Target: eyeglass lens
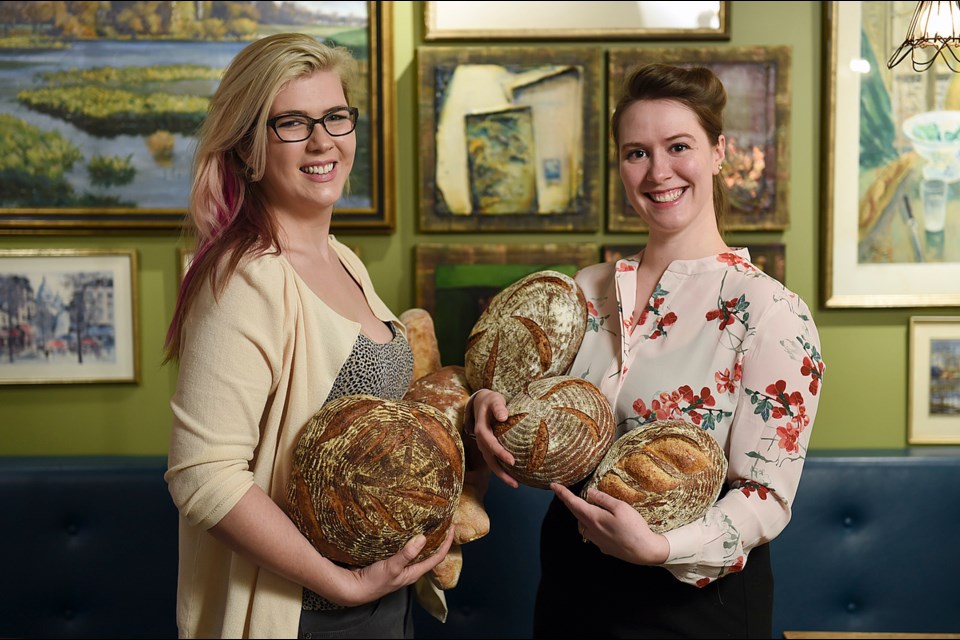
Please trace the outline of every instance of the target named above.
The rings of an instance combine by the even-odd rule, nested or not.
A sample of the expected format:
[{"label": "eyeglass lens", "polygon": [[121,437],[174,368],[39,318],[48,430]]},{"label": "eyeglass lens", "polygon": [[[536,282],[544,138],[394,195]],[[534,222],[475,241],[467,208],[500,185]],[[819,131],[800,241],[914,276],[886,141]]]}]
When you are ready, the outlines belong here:
[{"label": "eyeglass lens", "polygon": [[356,127],[356,111],[344,108],[326,113],[321,118],[315,119],[305,115],[295,114],[279,116],[273,120],[273,127],[282,141],[293,142],[305,140],[312,135],[315,124],[320,123],[330,136],[340,136],[350,134]]}]

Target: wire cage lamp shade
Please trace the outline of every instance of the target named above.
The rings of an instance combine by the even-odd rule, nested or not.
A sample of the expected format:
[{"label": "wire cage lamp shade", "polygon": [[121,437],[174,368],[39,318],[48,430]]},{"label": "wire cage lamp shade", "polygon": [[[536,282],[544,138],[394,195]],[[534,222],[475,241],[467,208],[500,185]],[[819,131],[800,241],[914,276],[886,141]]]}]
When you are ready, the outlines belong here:
[{"label": "wire cage lamp shade", "polygon": [[960,1],[921,1],[917,4],[903,43],[897,48],[887,62],[887,68],[893,68],[909,55],[914,71],[925,71],[931,67],[939,56],[953,72],[960,72],[960,61],[955,50],[960,44]]}]

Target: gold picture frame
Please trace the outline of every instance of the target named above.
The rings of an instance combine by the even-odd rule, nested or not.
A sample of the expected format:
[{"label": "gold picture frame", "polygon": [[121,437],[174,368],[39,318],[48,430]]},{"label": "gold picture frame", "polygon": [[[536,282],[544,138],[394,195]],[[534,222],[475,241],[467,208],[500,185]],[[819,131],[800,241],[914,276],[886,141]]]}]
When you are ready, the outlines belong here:
[{"label": "gold picture frame", "polygon": [[645,39],[668,40],[730,40],[730,2],[633,2],[563,3],[563,11],[557,10],[557,1],[490,1],[484,2],[428,1],[423,3],[425,41],[460,40],[489,40],[586,39],[601,40],[620,39],[641,40]]},{"label": "gold picture frame", "polygon": [[136,249],[0,249],[0,385],[139,382],[139,320]]},{"label": "gold picture frame", "polygon": [[[960,162],[951,146],[929,146],[917,136],[934,127],[952,136],[955,123],[936,120],[960,109],[960,79],[940,61],[923,74],[915,72],[908,61],[888,70],[886,60],[902,41],[916,2],[824,2],[824,56],[822,198],[822,304],[830,308],[867,307],[871,308],[960,306],[960,206]],[[939,200],[923,196],[928,187],[932,195],[939,188]]]},{"label": "gold picture frame", "polygon": [[912,316],[909,322],[909,363],[908,444],[960,445],[960,317],[934,316]]},{"label": "gold picture frame", "polygon": [[602,97],[600,49],[577,47],[419,47],[418,58],[420,153],[420,230],[426,232],[597,231],[602,205],[599,127]]},{"label": "gold picture frame", "polygon": [[[648,62],[661,62],[686,66],[705,66],[713,70],[724,83],[728,99],[724,114],[724,132],[727,144],[722,176],[727,182],[731,205],[726,220],[726,230],[783,230],[789,225],[789,133],[791,90],[791,50],[785,46],[757,46],[753,47],[649,48],[616,48],[610,50],[608,61],[608,87],[611,116],[625,78],[631,68]],[[612,232],[646,231],[647,227],[627,200],[620,177],[617,151],[610,136],[607,180],[608,198],[608,230]]]},{"label": "gold picture frame", "polygon": [[[492,296],[508,285],[530,273],[545,270],[556,270],[571,276],[579,269],[597,263],[599,256],[599,246],[591,243],[563,244],[442,244],[425,243],[415,246],[416,306],[427,310],[433,318],[443,365],[462,365],[467,336]],[[442,292],[443,304],[438,304]]]},{"label": "gold picture frame", "polygon": [[[0,103],[0,127],[11,134],[0,139],[0,157],[20,157],[15,165],[0,171],[0,234],[113,234],[133,232],[166,234],[179,231],[188,205],[194,136],[224,66],[252,39],[278,31],[300,31],[349,48],[358,60],[361,72],[351,99],[360,109],[357,156],[351,177],[352,193],[345,194],[332,221],[332,229],[390,233],[395,228],[394,157],[395,88],[393,76],[393,8],[390,2],[351,3],[356,13],[331,15],[320,3],[301,3],[297,10],[232,20],[218,16],[231,3],[212,2],[202,17],[191,11],[189,3],[176,6],[178,21],[123,21],[117,9],[83,13],[83,6],[92,3],[50,2],[44,8],[59,19],[35,31],[36,19],[25,14],[36,3],[23,3],[0,19]],[[149,104],[142,109],[125,106],[142,100]],[[131,37],[110,38],[118,29]],[[117,115],[100,113],[116,105]],[[28,49],[30,62],[24,64],[23,51]],[[134,109],[135,118],[122,109]]]}]

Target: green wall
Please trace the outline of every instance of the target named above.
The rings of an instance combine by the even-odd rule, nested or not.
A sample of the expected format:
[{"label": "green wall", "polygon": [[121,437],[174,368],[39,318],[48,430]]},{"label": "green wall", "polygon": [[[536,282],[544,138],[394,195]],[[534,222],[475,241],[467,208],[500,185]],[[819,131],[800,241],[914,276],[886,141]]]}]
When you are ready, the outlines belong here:
[{"label": "green wall", "polygon": [[[820,306],[820,109],[822,65],[821,2],[734,2],[731,10],[731,39],[728,43],[678,42],[675,46],[789,45],[792,49],[790,133],[789,229],[781,233],[736,233],[727,238],[733,244],[784,242],[787,246],[787,284],[811,305],[819,328],[827,368],[822,399],[811,445],[815,448],[894,448],[906,446],[907,328],[910,315],[943,315],[957,312],[957,308],[826,310]],[[176,295],[178,237],[171,235],[52,236],[0,235],[0,248],[137,248],[139,259],[141,378],[139,384],[0,385],[0,454],[165,454],[170,428],[169,398],[176,383],[172,366],[161,367],[161,347]],[[422,43],[422,19],[420,3],[394,2],[394,73],[397,84],[396,162],[397,228],[392,234],[338,236],[359,249],[384,300],[398,313],[414,304],[413,249],[416,243],[583,242],[602,244],[643,242],[643,237],[602,232],[573,234],[421,234],[417,229],[418,196],[415,47]],[[618,46],[618,43],[580,43],[584,46]],[[664,46],[665,42],[649,42],[650,46]]]}]

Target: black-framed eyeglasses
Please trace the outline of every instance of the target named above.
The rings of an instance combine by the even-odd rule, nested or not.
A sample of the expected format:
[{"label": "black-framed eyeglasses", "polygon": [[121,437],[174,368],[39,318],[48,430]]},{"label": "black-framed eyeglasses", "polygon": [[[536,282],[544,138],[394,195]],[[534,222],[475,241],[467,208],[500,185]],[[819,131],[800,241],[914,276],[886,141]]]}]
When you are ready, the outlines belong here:
[{"label": "black-framed eyeglasses", "polygon": [[335,137],[347,135],[355,130],[359,111],[357,107],[339,107],[329,111],[320,117],[315,119],[303,114],[281,114],[268,120],[267,125],[273,129],[282,142],[299,142],[307,139],[312,135],[315,125],[319,123],[329,135]]}]

